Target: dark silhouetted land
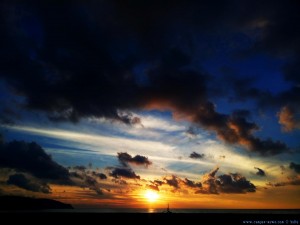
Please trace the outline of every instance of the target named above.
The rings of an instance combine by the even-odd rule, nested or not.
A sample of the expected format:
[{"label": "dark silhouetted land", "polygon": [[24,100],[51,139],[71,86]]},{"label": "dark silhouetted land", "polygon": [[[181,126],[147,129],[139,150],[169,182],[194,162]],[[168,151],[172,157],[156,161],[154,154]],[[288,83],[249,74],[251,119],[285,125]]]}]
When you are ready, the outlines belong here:
[{"label": "dark silhouetted land", "polygon": [[0,210],[34,210],[55,209],[73,209],[72,205],[63,203],[55,200],[49,199],[42,199],[25,197],[17,196],[0,196]]}]

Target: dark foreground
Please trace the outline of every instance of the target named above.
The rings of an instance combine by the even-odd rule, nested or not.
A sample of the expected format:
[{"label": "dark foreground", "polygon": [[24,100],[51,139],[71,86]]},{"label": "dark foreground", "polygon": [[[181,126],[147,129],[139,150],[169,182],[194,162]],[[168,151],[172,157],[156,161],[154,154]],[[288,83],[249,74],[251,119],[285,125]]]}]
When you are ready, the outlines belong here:
[{"label": "dark foreground", "polygon": [[13,196],[0,196],[0,215],[1,221],[7,221],[11,224],[19,223],[22,224],[37,224],[41,225],[48,224],[77,224],[80,222],[87,224],[91,222],[98,224],[115,224],[122,223],[145,225],[143,224],[159,225],[163,223],[168,224],[180,224],[187,225],[187,223],[204,224],[265,224],[300,225],[300,209],[286,210],[236,210],[184,209],[171,209],[171,213],[161,213],[168,211],[160,209],[150,211],[153,213],[146,213],[148,209],[73,209],[72,205],[49,199],[38,199]]},{"label": "dark foreground", "polygon": [[63,209],[73,209],[73,208],[70,204],[66,204],[55,200],[49,199],[41,199],[25,197],[17,196],[0,196],[0,210],[3,211],[12,211],[33,210],[54,209],[60,210]]},{"label": "dark foreground", "polygon": [[229,213],[96,213],[48,212],[11,212],[1,212],[0,215],[1,219],[5,221],[9,221],[13,224],[22,221],[22,224],[62,224],[64,223],[69,224],[81,222],[85,224],[89,222],[103,224],[116,224],[120,223],[131,224],[158,224],[185,224],[189,223],[204,224],[285,224],[300,224],[300,214],[269,214]]}]

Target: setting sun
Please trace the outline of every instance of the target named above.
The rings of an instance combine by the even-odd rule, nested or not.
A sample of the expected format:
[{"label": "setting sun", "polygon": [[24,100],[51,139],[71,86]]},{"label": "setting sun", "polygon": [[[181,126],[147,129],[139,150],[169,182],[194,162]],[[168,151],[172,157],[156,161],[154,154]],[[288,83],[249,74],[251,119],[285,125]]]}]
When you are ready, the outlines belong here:
[{"label": "setting sun", "polygon": [[145,198],[150,202],[155,202],[159,197],[158,193],[151,190],[147,190],[145,193]]}]

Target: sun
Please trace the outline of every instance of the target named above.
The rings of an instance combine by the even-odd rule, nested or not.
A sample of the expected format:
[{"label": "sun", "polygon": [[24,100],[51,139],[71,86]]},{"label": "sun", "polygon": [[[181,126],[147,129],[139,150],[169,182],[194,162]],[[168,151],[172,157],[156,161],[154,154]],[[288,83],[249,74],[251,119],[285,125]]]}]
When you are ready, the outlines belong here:
[{"label": "sun", "polygon": [[150,202],[155,202],[159,197],[158,193],[154,191],[150,190],[147,190],[144,195],[146,199]]}]

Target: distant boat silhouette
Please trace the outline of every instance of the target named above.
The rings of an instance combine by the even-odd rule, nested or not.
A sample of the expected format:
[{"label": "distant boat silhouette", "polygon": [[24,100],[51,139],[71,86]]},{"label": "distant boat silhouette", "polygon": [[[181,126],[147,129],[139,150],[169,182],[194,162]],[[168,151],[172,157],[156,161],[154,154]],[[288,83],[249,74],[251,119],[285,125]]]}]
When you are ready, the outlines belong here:
[{"label": "distant boat silhouette", "polygon": [[169,204],[168,202],[168,206],[166,211],[163,211],[163,213],[173,213],[170,211]]}]

